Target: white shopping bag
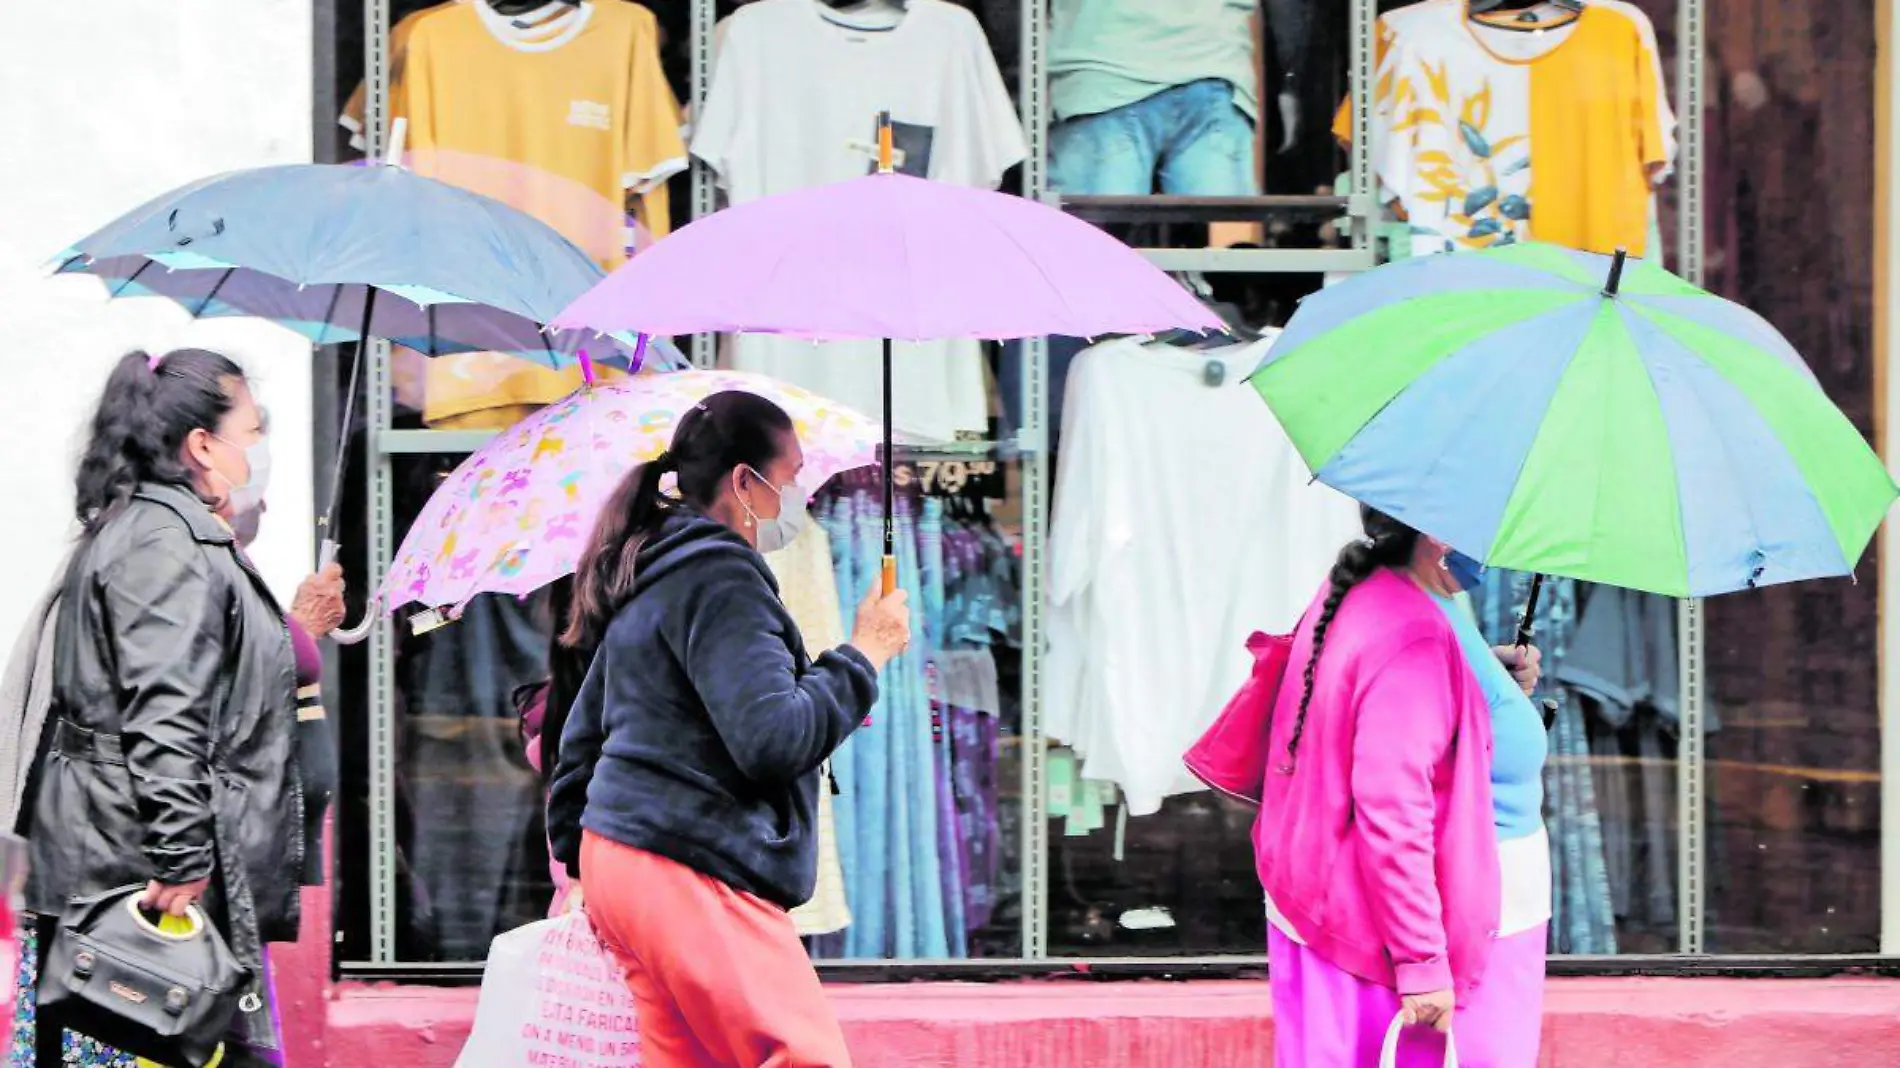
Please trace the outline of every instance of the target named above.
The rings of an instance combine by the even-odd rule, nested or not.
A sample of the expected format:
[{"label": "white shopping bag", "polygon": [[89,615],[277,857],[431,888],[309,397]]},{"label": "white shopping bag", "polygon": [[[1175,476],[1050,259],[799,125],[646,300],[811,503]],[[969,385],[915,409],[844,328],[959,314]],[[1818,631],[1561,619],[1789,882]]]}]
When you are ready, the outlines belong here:
[{"label": "white shopping bag", "polygon": [[[1388,1029],[1382,1048],[1378,1068],[1396,1068],[1399,1037],[1404,1026],[1403,1012],[1394,1017]],[[1445,1040],[1444,1068],[1458,1068],[1458,1060],[1452,1035],[1447,1032]],[[485,985],[483,996],[486,1000],[487,992]]]},{"label": "white shopping bag", "polygon": [[456,1063],[457,1068],[631,1068],[640,1064],[635,1006],[619,969],[597,938],[584,912],[577,912],[529,924],[492,939],[473,1029]]}]

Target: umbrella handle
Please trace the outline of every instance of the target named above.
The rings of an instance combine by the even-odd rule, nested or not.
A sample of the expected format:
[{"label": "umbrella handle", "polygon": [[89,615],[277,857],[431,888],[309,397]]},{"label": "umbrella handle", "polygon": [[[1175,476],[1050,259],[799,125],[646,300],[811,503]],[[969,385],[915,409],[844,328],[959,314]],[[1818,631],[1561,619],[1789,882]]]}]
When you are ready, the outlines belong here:
[{"label": "umbrella handle", "polygon": [[[1528,649],[1533,642],[1535,617],[1545,577],[1540,573],[1534,575],[1526,608],[1518,627],[1514,645],[1520,649]],[[1559,704],[1555,699],[1547,698],[1541,703],[1540,712],[1546,732],[1553,728],[1559,711]]]},{"label": "umbrella handle", "polygon": [[329,635],[330,639],[339,645],[350,646],[358,644],[367,639],[374,628],[376,620],[374,613],[370,611],[354,628],[339,628]]},{"label": "umbrella handle", "polygon": [[[895,556],[887,554],[882,559],[880,584],[881,596],[888,597],[894,593],[898,586],[897,560]],[[861,726],[869,727],[872,722],[871,716],[867,714],[862,721]]]},{"label": "umbrella handle", "polygon": [[1544,581],[1544,575],[1540,573],[1533,575],[1526,606],[1518,627],[1514,644],[1521,648],[1531,646],[1534,634],[1534,624]]},{"label": "umbrella handle", "polygon": [[[373,630],[376,620],[372,598],[372,606],[366,606],[366,615],[355,627],[335,629],[329,636],[336,644],[347,646],[359,644],[366,639]],[[318,560],[318,571],[323,570],[335,562],[340,547],[334,539],[324,538],[320,545]]]}]

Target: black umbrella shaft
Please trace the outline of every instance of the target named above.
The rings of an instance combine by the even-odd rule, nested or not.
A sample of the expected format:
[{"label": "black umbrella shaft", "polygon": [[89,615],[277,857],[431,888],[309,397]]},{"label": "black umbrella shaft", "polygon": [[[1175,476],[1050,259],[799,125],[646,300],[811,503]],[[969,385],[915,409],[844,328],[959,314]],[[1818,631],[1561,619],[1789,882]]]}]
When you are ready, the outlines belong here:
[{"label": "black umbrella shaft", "polygon": [[894,462],[893,405],[893,341],[888,337],[882,340],[883,454],[884,523],[883,527],[884,555],[887,559],[895,557],[894,508]]},{"label": "black umbrella shaft", "polygon": [[1531,645],[1534,633],[1534,623],[1544,580],[1542,573],[1533,576],[1525,610],[1517,630],[1515,645],[1525,649]]},{"label": "black umbrella shaft", "polygon": [[347,464],[350,440],[363,365],[368,357],[373,313],[378,291],[374,286],[366,286],[365,302],[341,421],[328,506],[319,521],[321,539],[334,541],[333,521],[340,501]]},{"label": "black umbrella shaft", "polygon": [[[1517,629],[1515,646],[1523,651],[1529,649],[1533,643],[1535,618],[1545,577],[1541,574],[1534,574],[1525,611]],[[1553,727],[1559,710],[1558,701],[1546,697],[1540,708],[1543,723],[1547,731]]]}]

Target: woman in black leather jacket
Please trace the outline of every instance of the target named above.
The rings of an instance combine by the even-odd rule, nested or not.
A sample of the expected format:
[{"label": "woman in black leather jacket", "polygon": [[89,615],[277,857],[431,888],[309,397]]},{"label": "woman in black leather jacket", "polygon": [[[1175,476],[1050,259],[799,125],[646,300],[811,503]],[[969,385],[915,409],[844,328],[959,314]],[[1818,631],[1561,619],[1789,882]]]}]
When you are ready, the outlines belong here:
[{"label": "woman in black leather jacket", "polygon": [[[105,386],[78,472],[76,514],[82,529],[57,618],[52,707],[32,804],[29,909],[55,918],[70,898],[145,883],[144,904],[179,916],[198,902],[266,992],[264,943],[296,939],[304,843],[295,728],[295,658],[284,612],[237,546],[229,520],[261,500],[269,460],[263,418],[240,368],[221,355],[184,349],[155,360],[138,353],[123,358]],[[280,1048],[269,1005],[260,997],[246,997],[237,1042],[226,1044],[226,1068],[258,1062],[252,1052]]]}]

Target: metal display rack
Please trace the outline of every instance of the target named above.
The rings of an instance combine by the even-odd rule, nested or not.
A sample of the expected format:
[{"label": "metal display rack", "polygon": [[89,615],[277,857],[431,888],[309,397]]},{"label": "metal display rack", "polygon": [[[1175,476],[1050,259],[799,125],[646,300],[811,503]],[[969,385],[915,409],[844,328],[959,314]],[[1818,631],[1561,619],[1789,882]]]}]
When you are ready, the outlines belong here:
[{"label": "metal display rack", "polygon": [[[1708,816],[1705,782],[1706,759],[1705,708],[1705,639],[1702,604],[1695,600],[1680,601],[1678,636],[1679,641],[1681,730],[1677,767],[1680,841],[1678,853],[1679,953],[1697,955],[1704,953],[1706,886],[1706,831]],[[1699,286],[1704,282],[1703,206],[1704,200],[1703,131],[1706,45],[1705,0],[1678,0],[1676,93],[1679,124],[1678,166],[1673,180],[1678,193],[1677,271],[1688,281]]]},{"label": "metal display rack", "polygon": [[[1377,211],[1370,139],[1357,136],[1349,154],[1349,197],[1266,197],[1211,201],[1188,198],[1057,198],[1049,187],[1048,0],[1021,0],[1021,80],[1017,94],[1029,152],[1022,169],[1023,193],[1091,219],[1193,222],[1249,214],[1254,221],[1323,212],[1349,220],[1347,247],[1336,249],[1150,249],[1149,258],[1168,271],[1277,273],[1354,271],[1374,265],[1373,225]],[[996,452],[1021,464],[1023,666],[1021,787],[1025,805],[1021,831],[1022,967],[1049,962],[1048,797],[1044,662],[1051,462],[1048,448],[1049,378],[1047,341],[1038,338],[1023,344],[1021,425],[1012,441],[995,443]],[[409,974],[440,979],[454,969],[398,962],[395,629],[384,625],[369,640],[369,961],[343,961],[344,969],[387,975]],[[1681,923],[1680,953],[1697,954],[1703,950],[1705,849],[1702,613],[1697,602],[1683,602],[1680,615],[1681,699],[1679,895]],[[372,344],[366,398],[368,586],[380,586],[398,542],[393,505],[393,460],[401,455],[465,453],[479,446],[488,433],[395,430],[388,344]],[[1693,283],[1701,281],[1704,0],[1678,0],[1676,86],[1681,150],[1677,167],[1679,272]],[[364,0],[366,154],[379,158],[387,142],[390,0]],[[1348,0],[1348,68],[1354,131],[1370,131],[1377,0]],[[691,10],[691,107],[697,116],[710,86],[715,0],[694,0]],[[1126,961],[1170,973],[1201,966],[1219,972],[1261,965],[1260,956]],[[694,217],[716,210],[715,177],[695,160],[691,181]],[[696,366],[712,366],[716,338],[694,337],[689,353]],[[919,967],[920,962],[849,962],[836,966],[842,971]]]}]

